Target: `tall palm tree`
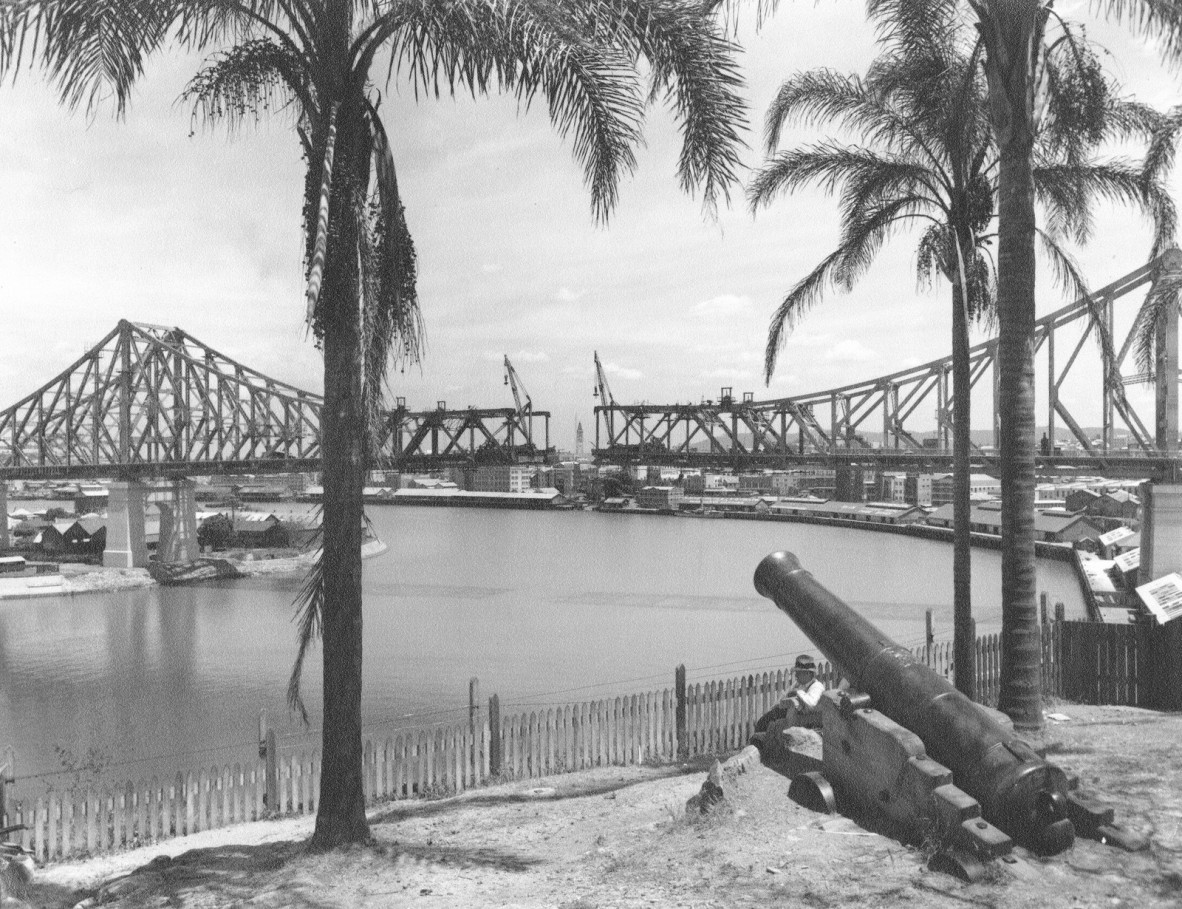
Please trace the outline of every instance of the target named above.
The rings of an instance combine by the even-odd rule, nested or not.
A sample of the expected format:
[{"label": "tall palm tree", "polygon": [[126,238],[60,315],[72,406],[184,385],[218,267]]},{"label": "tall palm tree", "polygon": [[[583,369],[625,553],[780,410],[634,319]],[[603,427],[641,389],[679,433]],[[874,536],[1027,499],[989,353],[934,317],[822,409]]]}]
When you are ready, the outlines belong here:
[{"label": "tall palm tree", "polygon": [[[894,21],[920,19],[957,6],[971,10],[984,43],[992,128],[998,148],[997,320],[999,325],[998,394],[1002,414],[999,443],[1002,492],[1002,687],[998,706],[1023,730],[1041,727],[1041,649],[1037,607],[1034,542],[1035,442],[1034,345],[1036,221],[1035,217],[1034,152],[1046,57],[1052,44],[1045,41],[1053,0],[865,0],[870,14]],[[1163,55],[1175,64],[1182,60],[1182,4],[1172,0],[1091,0],[1093,11],[1132,25],[1138,32],[1158,37]],[[704,0],[710,10],[755,6],[758,19],[775,11],[781,0]]]},{"label": "tall palm tree", "polygon": [[[1034,543],[1035,451],[1034,335],[1035,305],[1034,143],[1039,127],[1042,74],[1055,42],[1047,42],[1047,25],[1052,15],[1051,0],[966,0],[974,12],[986,51],[986,65],[993,127],[999,151],[998,323],[998,406],[1008,417],[1001,421],[999,443],[1002,491],[1002,579],[1003,609],[1001,638],[1002,682],[998,706],[1022,729],[1041,727],[1041,648],[1037,606]],[[1165,32],[1167,53],[1182,60],[1182,5],[1166,0],[1095,0],[1093,7],[1111,16],[1131,19],[1143,30]],[[896,13],[907,9],[904,0],[888,0]]]},{"label": "tall palm tree", "polygon": [[619,179],[633,169],[646,100],[667,97],[684,137],[678,175],[685,190],[700,189],[708,207],[727,192],[738,164],[738,125],[744,113],[731,47],[695,0],[15,0],[0,7],[0,78],[25,66],[40,66],[56,83],[64,104],[92,109],[110,92],[121,115],[150,54],[171,47],[214,53],[185,90],[198,115],[231,123],[274,107],[291,113],[307,165],[304,195],[306,318],[324,355],[324,398],[321,433],[324,496],[322,560],[311,581],[296,672],[308,640],[319,630],[323,641],[323,759],[314,848],[367,840],[361,769],[362,590],[361,585],[362,494],[385,369],[391,358],[417,359],[420,334],[414,251],[396,175],[391,137],[379,112],[379,86],[403,77],[421,94],[510,92],[526,103],[541,94],[557,131],[572,135],[597,218],[605,220],[615,204]]},{"label": "tall palm tree", "polygon": [[[748,192],[753,210],[766,205],[780,192],[816,183],[832,191],[841,187],[842,236],[839,246],[789,292],[772,316],[765,359],[765,377],[770,379],[787,330],[831,288],[849,290],[870,265],[882,244],[908,222],[922,227],[917,252],[918,278],[928,284],[936,272],[950,282],[953,308],[954,644],[957,688],[975,698],[975,660],[971,600],[971,549],[969,529],[970,411],[969,320],[994,314],[996,290],[991,256],[998,158],[991,128],[987,87],[980,65],[981,46],[955,7],[931,6],[923,17],[878,22],[883,50],[864,79],[823,70],[799,74],[784,83],[767,113],[765,136],[769,161],[757,174]],[[1070,292],[1085,293],[1082,277],[1059,243],[1060,239],[1087,240],[1092,203],[1099,198],[1128,202],[1148,209],[1160,222],[1173,215],[1161,185],[1129,161],[1086,161],[1087,149],[1135,131],[1147,138],[1162,118],[1143,106],[1115,98],[1088,46],[1068,30],[1063,54],[1052,55],[1048,67],[1050,113],[1036,149],[1035,184],[1048,216],[1048,228],[1038,232],[1061,284]],[[789,121],[820,125],[835,122],[862,141],[853,147],[832,140],[776,154],[783,128]]]}]

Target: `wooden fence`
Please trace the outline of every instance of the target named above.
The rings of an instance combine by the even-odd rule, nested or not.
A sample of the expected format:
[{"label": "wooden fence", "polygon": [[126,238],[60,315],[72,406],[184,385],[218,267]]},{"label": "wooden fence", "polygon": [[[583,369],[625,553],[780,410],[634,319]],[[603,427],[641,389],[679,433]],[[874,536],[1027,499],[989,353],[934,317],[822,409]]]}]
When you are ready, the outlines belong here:
[{"label": "wooden fence", "polygon": [[[449,795],[492,782],[530,779],[595,767],[667,762],[735,751],[749,740],[757,720],[793,687],[790,668],[727,679],[687,684],[684,667],[677,667],[673,688],[502,716],[497,695],[489,699],[487,713],[472,704],[467,722],[452,727],[408,731],[383,740],[367,739],[363,748],[363,781],[367,802]],[[5,801],[4,769],[0,768],[0,826],[23,824],[27,828],[14,835],[43,862],[115,851],[240,822],[315,812],[319,789],[319,757],[316,753],[280,756],[273,731],[265,738],[265,759],[182,773],[165,782],[155,779],[82,790],[54,790],[32,801]],[[1162,629],[1058,621],[1042,625],[1044,693],[1081,701],[1182,709],[1182,622]],[[990,634],[977,640],[978,700],[996,705],[1000,673],[999,636]],[[924,645],[912,651],[936,671],[952,678],[951,643]],[[817,674],[829,686],[840,681],[832,666],[821,662]]]},{"label": "wooden fence", "polygon": [[1090,704],[1117,704],[1163,710],[1182,710],[1182,622],[1175,621],[1162,626],[1143,623],[1122,625],[1087,622],[1058,622],[1057,659],[1060,670],[1057,693],[1066,700]]}]

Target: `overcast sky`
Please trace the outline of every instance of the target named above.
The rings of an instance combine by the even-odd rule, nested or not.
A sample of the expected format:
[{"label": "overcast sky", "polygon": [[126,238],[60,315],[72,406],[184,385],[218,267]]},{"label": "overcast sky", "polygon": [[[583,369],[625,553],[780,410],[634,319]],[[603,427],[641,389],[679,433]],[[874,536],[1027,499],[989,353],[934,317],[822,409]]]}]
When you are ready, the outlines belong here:
[{"label": "overcast sky", "polygon": [[[550,125],[543,106],[523,114],[510,99],[416,101],[407,87],[393,84],[383,106],[418,258],[428,352],[420,368],[391,376],[391,387],[414,408],[512,405],[500,362],[507,353],[538,408],[552,412],[552,440],[573,447],[576,420],[594,438],[593,351],[598,350],[617,401],[667,403],[715,397],[723,384],[762,398],[804,393],[872,377],[942,356],[949,351],[948,289],[916,290],[913,274],[914,236],[900,236],[854,293],[834,296],[810,313],[790,338],[770,388],[759,376],[769,317],[784,292],[831,250],[837,239],[836,203],[818,192],[787,197],[753,219],[739,190],[715,220],[704,218],[700,202],[679,192],[674,169],[680,140],[667,110],[652,110],[637,174],[623,184],[618,207],[608,227],[595,225],[579,167]],[[320,392],[321,360],[304,335],[300,208],[303,164],[290,122],[281,116],[227,138],[226,131],[190,130],[190,114],[176,99],[199,60],[172,57],[151,66],[122,123],[105,110],[93,119],[63,110],[37,74],[23,73],[16,87],[0,86],[0,163],[8,186],[0,212],[0,287],[5,329],[0,340],[0,408],[10,405],[57,374],[123,319],[181,327],[220,352],[277,378]],[[752,121],[746,162],[757,165],[761,118],[778,84],[795,71],[822,66],[862,73],[875,50],[858,0],[786,3],[760,32],[745,26],[740,34]],[[1182,101],[1182,81],[1159,65],[1154,47],[1122,30],[1098,24],[1089,33],[1110,50],[1109,66],[1132,95],[1163,108]],[[1134,215],[1108,211],[1081,261],[1093,286],[1103,285],[1142,264],[1149,244],[1149,227]],[[1087,422],[1099,420],[1099,380],[1064,390],[1070,407]],[[1040,316],[1066,302],[1047,287],[1040,296]],[[1068,1],[1055,7],[1066,16],[1081,15],[1086,4]],[[818,135],[788,133],[786,146]]]}]

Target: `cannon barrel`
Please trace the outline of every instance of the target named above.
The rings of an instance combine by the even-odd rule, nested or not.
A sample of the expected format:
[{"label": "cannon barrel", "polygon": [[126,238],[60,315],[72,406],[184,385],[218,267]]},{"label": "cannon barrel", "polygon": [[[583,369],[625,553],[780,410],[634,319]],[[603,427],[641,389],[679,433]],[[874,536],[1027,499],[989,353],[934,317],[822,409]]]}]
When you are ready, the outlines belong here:
[{"label": "cannon barrel", "polygon": [[983,817],[1022,844],[1042,854],[1054,854],[1072,845],[1075,833],[1067,814],[1067,779],[1061,769],[1041,759],[1025,742],[904,648],[894,642],[816,580],[790,552],[776,552],[763,559],[755,572],[755,589],[785,612],[858,690],[867,693],[878,711],[918,735],[929,755],[952,770],[956,785],[980,802]]}]

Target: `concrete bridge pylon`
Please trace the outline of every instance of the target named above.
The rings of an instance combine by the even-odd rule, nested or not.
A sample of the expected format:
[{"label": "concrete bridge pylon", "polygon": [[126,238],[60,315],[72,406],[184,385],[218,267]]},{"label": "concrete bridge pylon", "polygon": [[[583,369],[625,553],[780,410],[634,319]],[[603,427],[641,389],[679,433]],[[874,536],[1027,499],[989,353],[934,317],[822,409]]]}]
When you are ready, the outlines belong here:
[{"label": "concrete bridge pylon", "polygon": [[112,481],[108,488],[107,531],[103,562],[104,567],[132,568],[147,567],[149,561],[145,533],[145,509],[148,485],[138,480]]},{"label": "concrete bridge pylon", "polygon": [[195,560],[200,552],[197,536],[195,484],[190,479],[173,479],[165,486],[152,486],[140,480],[115,481],[110,484],[109,491],[106,546],[103,556],[103,566],[127,568],[147,567],[149,560],[145,528],[146,505],[155,504],[161,512],[156,560],[163,562],[182,562]]}]

